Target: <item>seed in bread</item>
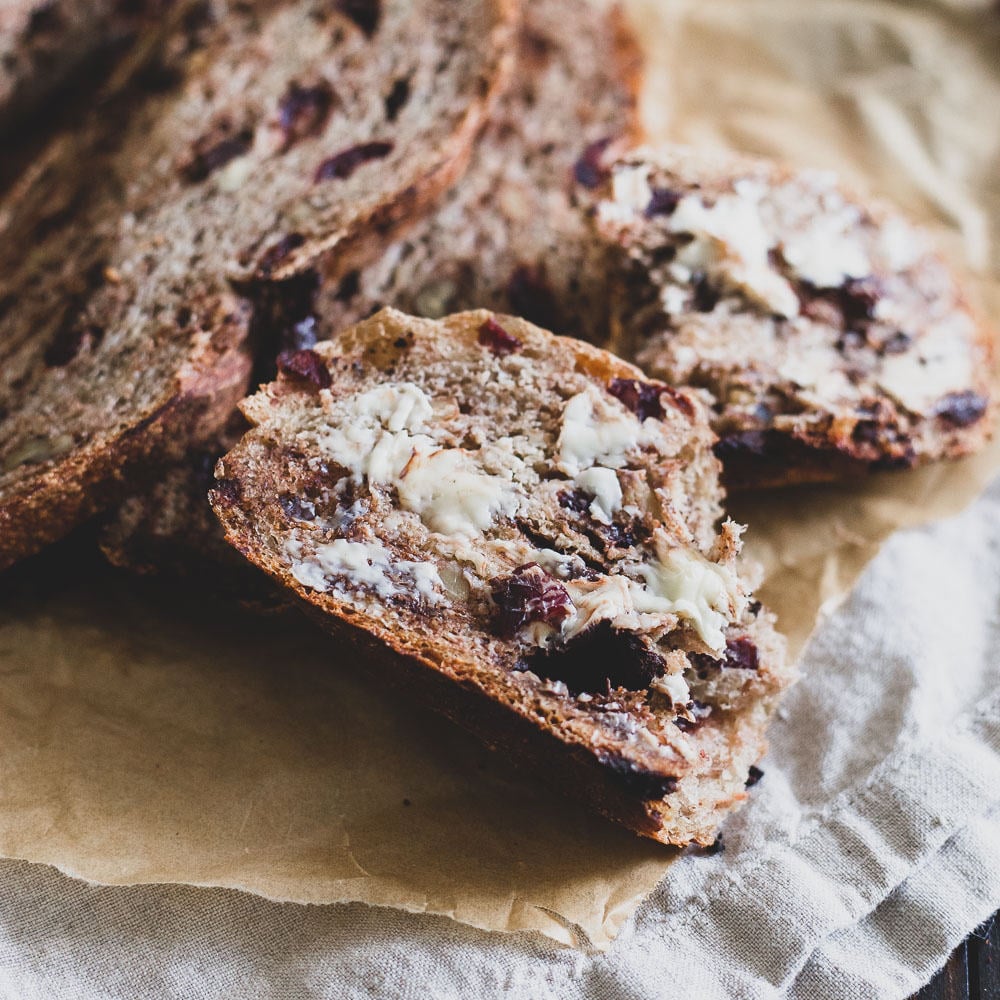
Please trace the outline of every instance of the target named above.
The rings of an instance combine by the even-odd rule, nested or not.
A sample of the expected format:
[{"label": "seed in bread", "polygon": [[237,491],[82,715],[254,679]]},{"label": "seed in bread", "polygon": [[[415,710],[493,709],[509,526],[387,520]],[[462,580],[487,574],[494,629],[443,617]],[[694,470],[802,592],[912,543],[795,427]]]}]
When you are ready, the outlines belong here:
[{"label": "seed in bread", "polygon": [[211,501],[231,544],[305,603],[331,631],[359,642],[381,679],[422,692],[432,705],[518,761],[532,763],[554,784],[636,831],[666,843],[711,842],[725,810],[742,800],[750,766],[762,755],[766,721],[790,675],[770,615],[750,596],[738,557],[740,528],[720,519],[719,467],[704,409],[696,397],[644,379],[639,370],[579,341],[555,337],[519,319],[480,310],[430,322],[388,309],[286,364],[279,378],[242,404],[253,428],[219,464]]}]

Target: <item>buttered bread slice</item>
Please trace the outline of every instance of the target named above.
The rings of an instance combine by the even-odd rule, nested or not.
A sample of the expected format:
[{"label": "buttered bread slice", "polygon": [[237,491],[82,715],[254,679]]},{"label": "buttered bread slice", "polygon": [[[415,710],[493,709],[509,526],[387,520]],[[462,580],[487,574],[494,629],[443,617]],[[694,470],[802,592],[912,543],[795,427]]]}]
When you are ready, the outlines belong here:
[{"label": "buttered bread slice", "polygon": [[242,404],[253,427],[219,464],[211,501],[231,544],[305,602],[331,631],[359,644],[379,676],[422,695],[435,708],[566,791],[640,834],[671,844],[710,843],[725,811],[741,800],[753,764],[763,752],[766,722],[791,675],[770,615],[752,598],[738,557],[740,528],[721,519],[719,468],[704,407],[695,396],[645,379],[637,369],[583,342],[553,336],[521,320],[480,310],[432,322],[387,309],[326,343],[282,356],[279,379]]}]

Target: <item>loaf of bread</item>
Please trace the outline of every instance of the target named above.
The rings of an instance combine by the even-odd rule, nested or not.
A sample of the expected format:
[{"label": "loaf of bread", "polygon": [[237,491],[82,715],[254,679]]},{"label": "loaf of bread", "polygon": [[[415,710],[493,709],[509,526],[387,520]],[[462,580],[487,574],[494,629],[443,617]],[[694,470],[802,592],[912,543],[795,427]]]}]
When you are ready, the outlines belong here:
[{"label": "loaf of bread", "polygon": [[3,361],[0,400],[0,568],[60,536],[85,517],[123,495],[133,463],[151,456],[176,457],[220,431],[247,385],[250,300],[259,284],[293,280],[299,272],[321,265],[334,276],[429,205],[464,167],[474,137],[509,70],[515,14],[513,0],[476,0],[458,5],[442,0],[373,0],[365,2],[276,1],[214,8],[203,19],[189,19],[166,44],[163,66],[57,141],[41,167],[0,205],[0,351]]},{"label": "loaf of bread", "polygon": [[283,356],[279,378],[241,405],[253,428],[220,462],[210,499],[232,546],[298,597],[333,633],[357,643],[381,681],[397,683],[555,785],[640,834],[671,844],[711,843],[724,812],[743,799],[751,768],[763,751],[766,722],[791,675],[770,615],[752,598],[738,556],[741,528],[720,520],[722,497],[706,410],[695,395],[646,380],[637,369],[581,341],[555,337],[519,319],[479,310],[432,322],[387,309],[325,343]]},{"label": "loaf of bread", "polygon": [[599,232],[622,250],[624,273],[613,282],[614,318],[611,348],[670,384],[706,387],[716,399],[714,422],[729,483],[754,487],[844,478],[875,468],[897,468],[967,453],[983,445],[993,425],[993,334],[971,313],[958,282],[921,231],[884,206],[847,195],[829,172],[788,170],[767,162],[677,148],[654,153],[640,150],[608,165],[595,213]]}]

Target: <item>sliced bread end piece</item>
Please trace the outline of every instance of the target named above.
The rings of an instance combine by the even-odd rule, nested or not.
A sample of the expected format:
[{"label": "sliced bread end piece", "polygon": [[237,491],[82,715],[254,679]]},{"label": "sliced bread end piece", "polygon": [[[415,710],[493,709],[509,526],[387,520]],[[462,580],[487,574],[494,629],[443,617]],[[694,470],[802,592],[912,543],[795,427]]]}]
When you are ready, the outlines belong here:
[{"label": "sliced bread end piece", "polygon": [[284,357],[281,377],[242,404],[253,428],[219,463],[211,501],[232,545],[296,595],[331,631],[358,644],[381,680],[401,685],[518,762],[532,764],[551,784],[643,835],[671,844],[710,843],[725,811],[742,798],[751,766],[763,752],[766,721],[792,674],[771,617],[748,593],[738,555],[740,529],[728,521],[719,528],[721,497],[712,433],[698,398],[645,379],[636,368],[582,342],[553,336],[519,319],[479,310],[432,322],[385,309],[327,343]]}]

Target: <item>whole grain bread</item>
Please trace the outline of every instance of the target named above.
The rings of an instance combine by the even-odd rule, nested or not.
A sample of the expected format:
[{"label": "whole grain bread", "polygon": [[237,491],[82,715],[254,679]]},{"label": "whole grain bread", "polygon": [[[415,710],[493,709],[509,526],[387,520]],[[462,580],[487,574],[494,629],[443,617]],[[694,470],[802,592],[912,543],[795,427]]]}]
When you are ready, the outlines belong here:
[{"label": "whole grain bread", "polygon": [[751,767],[763,752],[766,721],[791,675],[770,615],[751,597],[738,555],[741,528],[720,519],[722,497],[707,414],[697,396],[645,380],[639,370],[588,344],[551,335],[520,319],[478,310],[432,322],[387,309],[323,344],[284,356],[280,377],[241,405],[253,428],[219,463],[211,501],[232,545],[302,601],[331,632],[360,644],[381,682],[401,684],[505,754],[639,834],[670,844],[711,843],[724,812],[744,798]]},{"label": "whole grain bread", "polygon": [[274,0],[268,3],[211,7],[201,19],[190,19],[167,41],[161,66],[54,143],[41,165],[0,204],[0,351],[3,361],[0,404],[0,568],[35,550],[124,493],[132,462],[152,456],[169,459],[212,437],[228,420],[249,376],[250,300],[261,283],[285,281],[321,262],[334,275],[432,202],[463,168],[474,136],[507,75],[516,10],[512,0],[477,0],[457,6],[444,0],[366,1]]},{"label": "whole grain bread", "polygon": [[[578,175],[589,180],[596,149],[638,134],[636,101],[640,64],[637,44],[619,8],[597,3],[578,4],[563,0],[537,0],[525,8],[518,34],[511,84],[477,143],[465,175],[443,196],[440,206],[377,255],[369,265],[352,271],[339,280],[309,276],[273,285],[256,305],[257,380],[271,380],[279,351],[309,347],[388,304],[430,318],[479,305],[522,314],[558,331],[593,337],[606,336],[607,310],[606,281],[586,217],[573,204]],[[103,533],[102,548],[116,566],[197,574],[207,563],[228,569],[231,553],[209,511],[202,479],[205,451],[200,448],[163,470],[152,486],[130,495]],[[227,435],[217,443],[219,457],[236,441]]]},{"label": "whole grain bread", "polygon": [[624,274],[615,279],[612,349],[640,365],[650,376],[709,390],[716,400],[713,424],[720,437],[719,450],[731,485],[764,486],[844,478],[875,468],[896,468],[966,454],[984,444],[994,424],[994,336],[969,308],[960,285],[924,233],[882,204],[848,195],[831,173],[792,170],[763,161],[676,148],[655,152],[638,150],[608,165],[595,213],[599,231],[622,249]]}]

